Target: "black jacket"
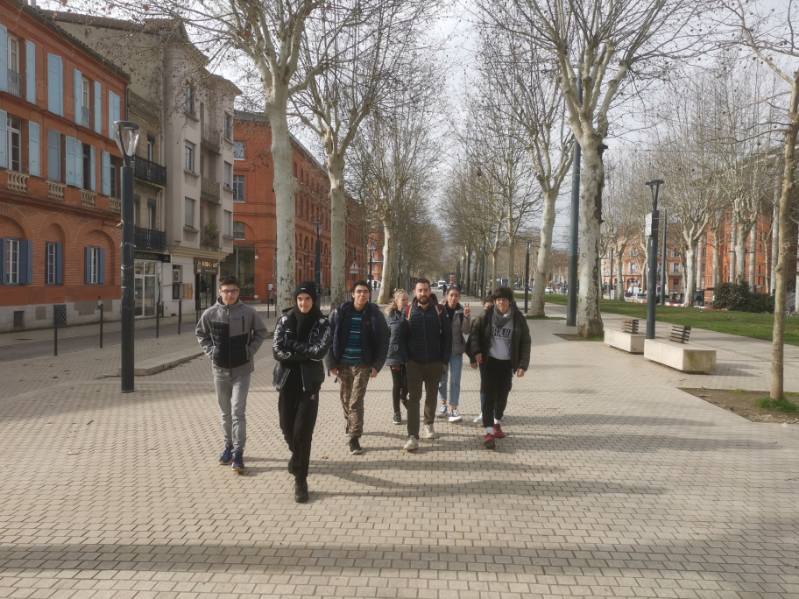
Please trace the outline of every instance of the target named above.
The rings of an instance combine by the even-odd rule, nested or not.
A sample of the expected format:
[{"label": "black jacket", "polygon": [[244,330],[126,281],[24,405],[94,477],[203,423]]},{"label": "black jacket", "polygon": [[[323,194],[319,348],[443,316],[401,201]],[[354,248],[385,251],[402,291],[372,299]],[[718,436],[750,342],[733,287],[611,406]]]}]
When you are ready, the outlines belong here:
[{"label": "black jacket", "polygon": [[288,308],[277,323],[273,340],[273,354],[276,362],[273,374],[273,385],[279,392],[288,378],[291,369],[299,367],[304,391],[317,393],[326,376],[322,360],[330,348],[331,340],[331,334],[328,319],[320,313],[319,317],[312,327],[307,342],[301,342],[297,340],[297,321],[292,308]]},{"label": "black jacket", "polygon": [[[383,315],[374,303],[368,302],[364,309],[361,334],[362,363],[380,372],[385,362],[389,343],[389,328]],[[334,368],[339,366],[345,350],[352,316],[355,312],[353,301],[347,301],[330,314],[330,324],[332,332],[332,345],[327,360],[327,368]]]},{"label": "black jacket", "polygon": [[429,309],[421,310],[415,299],[408,309],[409,313],[405,321],[406,333],[405,338],[408,360],[424,364],[436,362],[448,363],[451,355],[452,341],[451,324],[444,312],[444,307],[431,300]]},{"label": "black jacket", "polygon": [[[531,338],[526,319],[515,305],[510,307],[513,312],[513,331],[511,339],[511,365],[514,371],[518,369],[527,370],[529,366],[531,350]],[[467,345],[467,353],[472,364],[476,361],[475,355],[482,354],[484,359],[488,359],[492,336],[492,320],[494,308],[489,308],[482,317],[474,321]]]}]

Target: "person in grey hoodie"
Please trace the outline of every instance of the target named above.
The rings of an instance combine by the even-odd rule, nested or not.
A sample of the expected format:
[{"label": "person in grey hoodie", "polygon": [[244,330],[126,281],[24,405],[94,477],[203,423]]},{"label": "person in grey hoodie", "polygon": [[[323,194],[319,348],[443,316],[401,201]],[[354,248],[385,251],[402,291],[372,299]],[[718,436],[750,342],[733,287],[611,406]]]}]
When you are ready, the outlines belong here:
[{"label": "person in grey hoodie", "polygon": [[266,337],[266,328],[255,309],[239,301],[240,286],[236,278],[231,276],[220,277],[218,289],[219,295],[216,303],[204,311],[196,326],[196,336],[204,352],[211,360],[213,376],[221,416],[225,447],[219,457],[219,464],[224,465],[231,464],[234,471],[241,474],[244,469],[243,455],[246,441],[246,404],[251,374],[254,369],[253,358]]}]

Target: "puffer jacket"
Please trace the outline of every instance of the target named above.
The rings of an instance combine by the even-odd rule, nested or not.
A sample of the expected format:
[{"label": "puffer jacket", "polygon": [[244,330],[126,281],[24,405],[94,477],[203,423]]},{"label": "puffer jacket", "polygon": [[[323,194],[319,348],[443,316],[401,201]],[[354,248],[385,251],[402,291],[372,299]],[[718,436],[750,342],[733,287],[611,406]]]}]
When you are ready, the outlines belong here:
[{"label": "puffer jacket", "polygon": [[228,370],[233,377],[244,375],[253,371],[253,357],[266,338],[267,330],[256,310],[240,301],[226,306],[219,298],[216,303],[204,311],[197,324],[195,334],[204,352],[211,360],[214,368]]},{"label": "puffer jacket", "polygon": [[328,318],[320,313],[312,327],[307,342],[297,341],[297,323],[293,307],[283,313],[276,326],[273,341],[273,355],[276,361],[273,373],[273,386],[280,392],[288,377],[292,368],[299,368],[304,392],[317,393],[325,378],[325,372],[323,360],[330,347],[332,338]]},{"label": "puffer jacket", "polygon": [[407,333],[405,341],[409,361],[425,364],[437,362],[448,364],[451,354],[452,336],[450,323],[444,314],[444,308],[431,298],[428,309],[422,310],[415,299],[407,309],[408,315],[404,323]]},{"label": "puffer jacket", "polygon": [[[385,363],[389,342],[389,329],[385,319],[376,304],[370,302],[364,307],[361,334],[362,363],[380,371]],[[331,312],[330,321],[333,336],[331,350],[326,359],[327,369],[338,368],[346,348],[347,338],[349,334],[351,318],[355,312],[353,301],[347,301]]]},{"label": "puffer jacket", "polygon": [[[527,370],[529,366],[531,351],[531,334],[526,319],[516,306],[512,305],[513,330],[511,340],[511,365],[514,371],[518,369]],[[488,358],[493,333],[492,326],[493,312],[494,308],[489,308],[481,317],[474,321],[467,346],[467,352],[471,363],[476,363],[476,354],[481,354],[484,359]]]},{"label": "puffer jacket", "polygon": [[407,331],[403,325],[405,318],[404,314],[400,311],[392,310],[386,317],[390,332],[388,351],[385,363],[388,366],[396,366],[407,362],[407,347],[404,338]]}]

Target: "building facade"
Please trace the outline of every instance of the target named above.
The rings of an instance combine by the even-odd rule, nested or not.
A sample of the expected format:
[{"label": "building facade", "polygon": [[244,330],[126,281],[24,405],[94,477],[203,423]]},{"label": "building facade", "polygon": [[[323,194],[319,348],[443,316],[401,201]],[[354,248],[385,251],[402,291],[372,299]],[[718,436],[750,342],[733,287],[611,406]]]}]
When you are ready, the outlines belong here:
[{"label": "building facade", "polygon": [[14,0],[0,0],[0,331],[51,326],[57,314],[61,324],[72,324],[97,320],[101,301],[107,315],[119,317],[120,281],[119,257],[120,237],[120,155],[115,142],[114,122],[127,115],[126,96],[129,75],[56,25],[47,14]]},{"label": "building facade", "polygon": [[[275,296],[276,250],[276,200],[273,188],[274,168],[271,153],[271,130],[264,114],[237,111],[235,115],[234,164],[233,186],[234,208],[232,228],[234,240],[234,252],[222,263],[222,272],[236,275],[242,283],[242,298],[264,302],[269,301]],[[293,171],[297,186],[295,197],[295,281],[315,280],[318,243],[320,285],[324,291],[330,287],[330,209],[329,182],[325,169],[296,138],[292,138],[293,158]],[[366,240],[364,236],[362,211],[353,200],[348,199],[347,236],[347,264],[356,267],[360,276],[365,270]]]},{"label": "building facade", "polygon": [[183,27],[174,20],[152,20],[139,24],[113,19],[59,12],[51,13],[56,22],[101,54],[111,56],[118,65],[130,73],[130,118],[140,125],[141,134],[136,160],[134,194],[136,229],[136,313],[140,316],[153,316],[158,305],[163,305],[165,314],[176,314],[179,307],[200,311],[215,301],[219,264],[233,249],[233,103],[240,90],[230,82],[206,70],[208,59],[190,41]]}]

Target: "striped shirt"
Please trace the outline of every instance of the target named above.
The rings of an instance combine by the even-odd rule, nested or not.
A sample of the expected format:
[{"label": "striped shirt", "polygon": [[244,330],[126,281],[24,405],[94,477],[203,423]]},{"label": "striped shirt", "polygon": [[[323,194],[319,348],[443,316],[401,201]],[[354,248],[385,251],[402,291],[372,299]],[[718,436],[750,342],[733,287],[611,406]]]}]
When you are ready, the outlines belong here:
[{"label": "striped shirt", "polygon": [[345,348],[341,361],[346,364],[358,364],[362,363],[362,348],[361,335],[363,320],[363,312],[354,312],[351,317],[349,330]]}]

